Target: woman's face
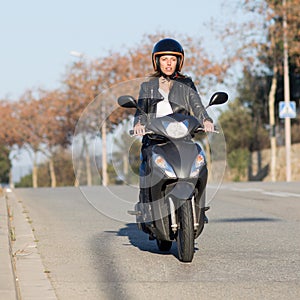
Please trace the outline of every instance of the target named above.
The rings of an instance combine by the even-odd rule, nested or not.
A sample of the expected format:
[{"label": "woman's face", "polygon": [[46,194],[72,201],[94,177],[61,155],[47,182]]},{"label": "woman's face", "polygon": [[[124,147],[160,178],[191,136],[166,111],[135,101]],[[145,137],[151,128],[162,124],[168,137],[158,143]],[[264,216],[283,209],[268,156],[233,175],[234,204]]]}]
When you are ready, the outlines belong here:
[{"label": "woman's face", "polygon": [[173,55],[164,55],[159,58],[160,66],[160,68],[163,73],[168,76],[170,76],[175,72],[177,63],[177,57]]}]

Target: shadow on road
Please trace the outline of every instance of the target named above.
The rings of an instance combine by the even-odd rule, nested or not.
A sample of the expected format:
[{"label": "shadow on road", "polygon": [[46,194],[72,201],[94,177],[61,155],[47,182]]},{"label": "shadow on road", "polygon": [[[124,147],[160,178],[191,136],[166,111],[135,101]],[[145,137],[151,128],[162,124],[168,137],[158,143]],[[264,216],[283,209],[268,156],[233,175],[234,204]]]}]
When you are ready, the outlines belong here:
[{"label": "shadow on road", "polygon": [[117,232],[113,232],[118,236],[127,236],[129,240],[129,243],[135,247],[139,248],[141,251],[145,251],[156,254],[163,255],[172,255],[178,258],[177,255],[177,247],[175,242],[174,242],[170,251],[164,252],[160,251],[158,248],[155,240],[149,240],[148,235],[144,233],[138,229],[136,224],[134,223],[127,223],[126,227],[120,228],[121,229]]},{"label": "shadow on road", "polygon": [[[138,248],[142,251],[144,251],[160,255],[172,255],[178,259],[178,254],[177,243],[174,241],[170,250],[165,252],[159,250],[155,240],[149,240],[148,235],[144,233],[138,229],[136,223],[129,223],[125,225],[127,226],[126,227],[122,228],[117,232],[113,231],[106,231],[106,233],[113,233],[117,235],[118,236],[127,236],[131,245]],[[195,252],[199,250],[196,246],[194,249]]]},{"label": "shadow on road", "polygon": [[282,219],[272,218],[258,218],[252,217],[254,218],[226,218],[211,220],[210,223],[239,223],[256,222],[280,222],[281,220]]}]

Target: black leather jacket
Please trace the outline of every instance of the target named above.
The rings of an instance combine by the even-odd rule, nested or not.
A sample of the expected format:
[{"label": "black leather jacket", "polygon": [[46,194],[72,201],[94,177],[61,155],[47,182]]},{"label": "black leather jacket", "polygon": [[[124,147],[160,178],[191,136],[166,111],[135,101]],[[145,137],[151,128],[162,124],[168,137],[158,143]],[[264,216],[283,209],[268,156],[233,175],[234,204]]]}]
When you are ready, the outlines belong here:
[{"label": "black leather jacket", "polygon": [[[187,77],[174,78],[172,86],[170,90],[168,98],[171,106],[174,113],[181,113],[187,115],[192,115],[199,119],[202,124],[206,120],[212,121],[212,120],[207,113],[203,105],[199,95],[193,82],[191,78]],[[147,124],[147,120],[151,119],[156,117],[156,111],[157,103],[164,99],[162,95],[158,92],[159,86],[159,78],[155,77],[150,79],[150,80],[141,84],[138,101],[138,105],[142,111],[146,112],[146,115],[137,109],[135,115],[134,121],[134,125],[139,122],[143,125]]]}]

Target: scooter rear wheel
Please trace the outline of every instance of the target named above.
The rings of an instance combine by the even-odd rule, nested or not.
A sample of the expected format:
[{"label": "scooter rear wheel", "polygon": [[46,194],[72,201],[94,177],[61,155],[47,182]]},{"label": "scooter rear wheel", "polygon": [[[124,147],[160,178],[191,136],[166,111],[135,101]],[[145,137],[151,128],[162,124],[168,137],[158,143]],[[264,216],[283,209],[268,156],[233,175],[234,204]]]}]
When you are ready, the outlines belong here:
[{"label": "scooter rear wheel", "polygon": [[172,241],[168,241],[164,240],[156,239],[157,245],[160,251],[169,251],[171,249],[172,245]]},{"label": "scooter rear wheel", "polygon": [[177,239],[177,243],[179,260],[183,262],[191,262],[193,258],[194,254],[194,236],[193,217],[191,201],[187,200],[178,208],[178,217],[179,225]]}]

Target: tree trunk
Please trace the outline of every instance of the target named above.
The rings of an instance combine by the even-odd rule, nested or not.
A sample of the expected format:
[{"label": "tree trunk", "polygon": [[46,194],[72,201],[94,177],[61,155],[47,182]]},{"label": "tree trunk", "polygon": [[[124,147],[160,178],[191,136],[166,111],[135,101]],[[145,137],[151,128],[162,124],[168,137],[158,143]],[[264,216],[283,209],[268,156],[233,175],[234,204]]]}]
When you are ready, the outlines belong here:
[{"label": "tree trunk", "polygon": [[102,185],[107,187],[108,183],[107,164],[107,142],[107,135],[106,120],[105,109],[105,105],[103,102],[102,107],[102,117],[103,121],[101,129],[102,143]]},{"label": "tree trunk", "polygon": [[32,180],[33,188],[37,188],[38,186],[38,171],[37,158],[37,154],[35,151],[34,154],[33,165],[32,176]]},{"label": "tree trunk", "polygon": [[89,150],[87,145],[85,142],[85,152],[86,156],[85,154],[86,165],[87,181],[87,186],[92,186],[92,175],[91,171],[90,156]]},{"label": "tree trunk", "polygon": [[82,166],[81,159],[78,164],[78,167],[76,172],[75,173],[75,177],[74,186],[77,187],[79,186],[80,182],[80,181]]},{"label": "tree trunk", "polygon": [[78,165],[76,169],[74,170],[75,172],[75,179],[74,186],[77,187],[80,185],[81,176],[82,172],[83,163],[82,162],[83,157],[86,145],[85,137],[83,135],[82,140],[83,142],[80,155],[79,158],[75,158],[78,159],[79,159]]},{"label": "tree trunk", "polygon": [[49,167],[51,182],[51,187],[53,188],[57,186],[56,180],[56,176],[54,166],[54,162],[52,156],[49,160]]},{"label": "tree trunk", "polygon": [[275,116],[275,107],[274,109],[275,101],[275,96],[277,85],[277,67],[275,62],[274,61],[273,70],[273,75],[271,87],[269,94],[269,115],[270,135],[271,159],[271,166],[270,170],[271,174],[271,179],[274,183],[276,180],[276,137]]},{"label": "tree trunk", "polygon": [[129,172],[128,154],[129,153],[123,153],[123,170],[124,178],[127,183],[130,183],[129,180],[128,176]]}]

